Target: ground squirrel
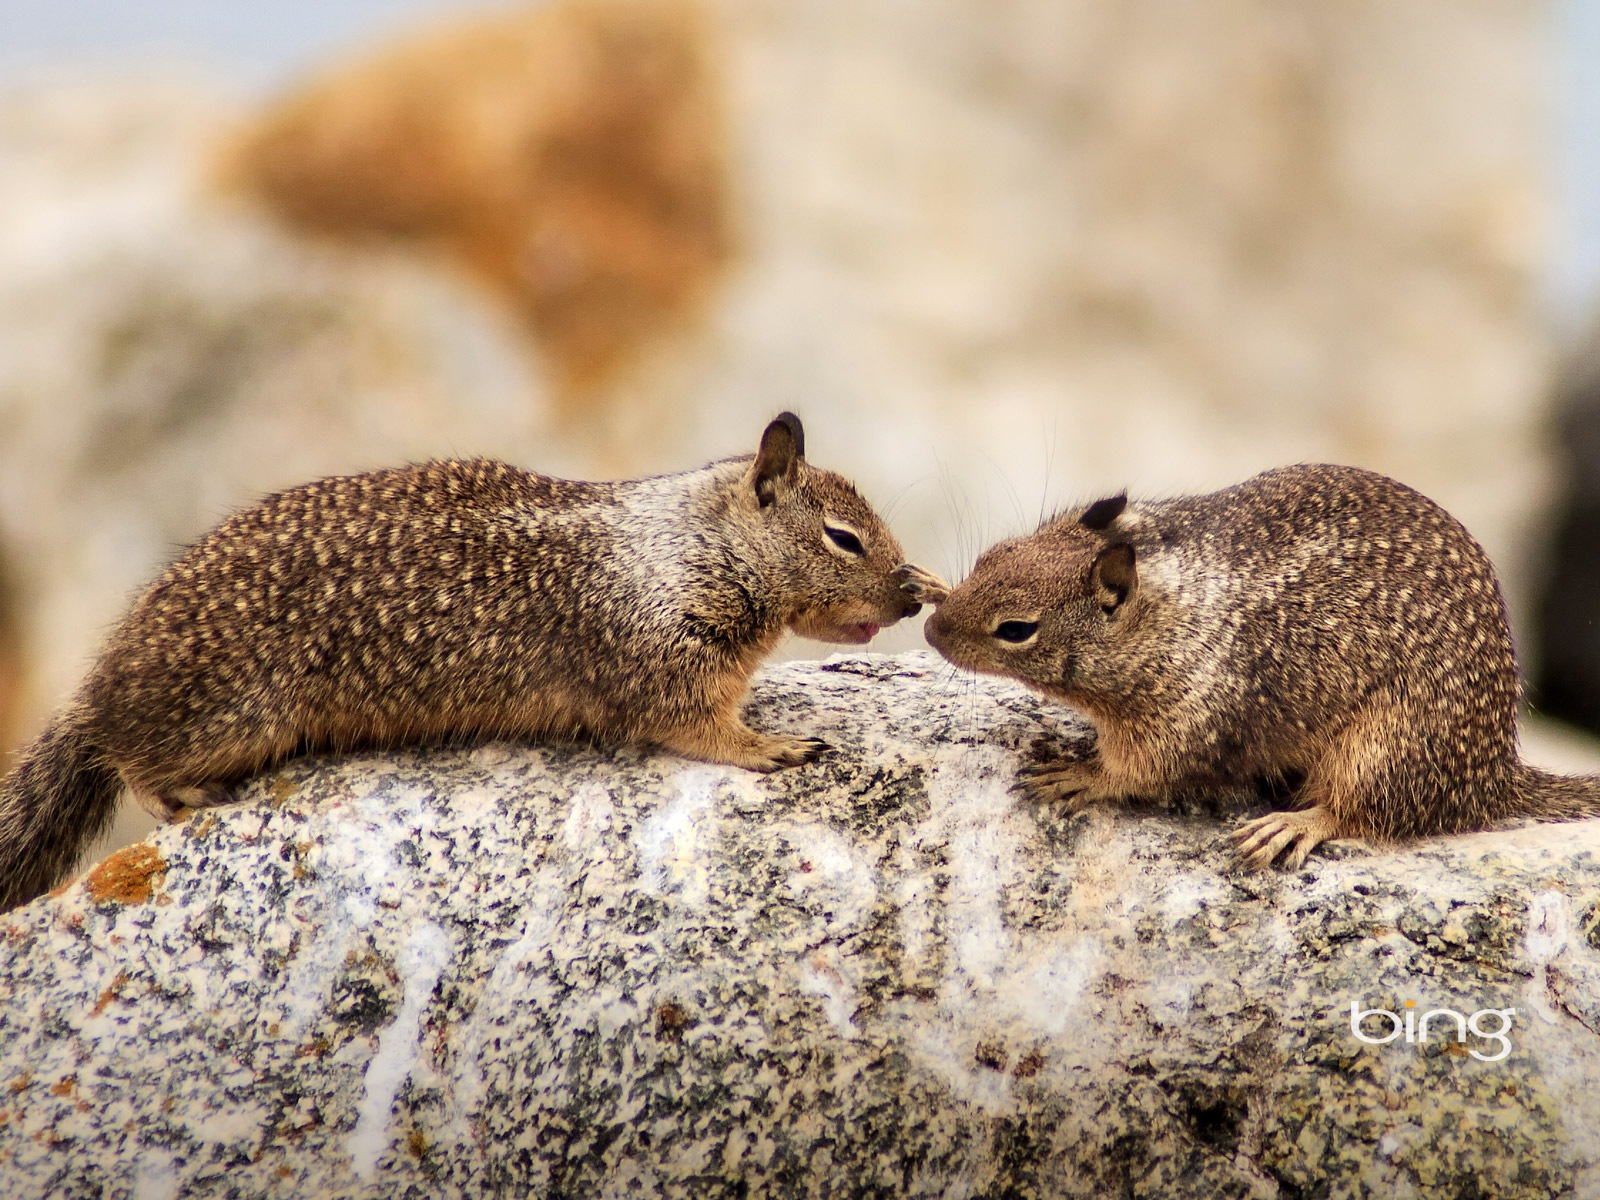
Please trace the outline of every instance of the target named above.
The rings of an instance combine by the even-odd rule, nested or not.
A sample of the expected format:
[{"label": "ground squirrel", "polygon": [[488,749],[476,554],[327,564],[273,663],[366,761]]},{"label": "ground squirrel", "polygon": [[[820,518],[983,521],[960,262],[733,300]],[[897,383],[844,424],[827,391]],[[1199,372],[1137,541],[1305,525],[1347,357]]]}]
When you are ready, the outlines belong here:
[{"label": "ground squirrel", "polygon": [[229,786],[292,753],[482,735],[650,743],[691,757],[764,771],[806,763],[827,747],[817,739],[760,735],[738,713],[751,673],[788,630],[829,641],[859,643],[943,593],[935,576],[906,563],[893,535],[847,480],[806,463],[800,420],[786,413],[766,426],[757,453],[677,474],[609,484],[561,481],[490,460],[446,461],[315,482],[270,496],[231,517],[181,555],[140,598],[114,632],[78,694],[24,753],[0,789],[0,906],[10,907],[51,886],[106,823],[124,786],[156,816],[227,800]]},{"label": "ground squirrel", "polygon": [[1097,732],[1096,756],[1090,761],[1050,760],[1024,769],[1023,788],[1037,800],[1062,800],[1075,810],[1102,799],[1245,787],[1264,780],[1297,783],[1297,810],[1261,816],[1233,834],[1241,854],[1255,867],[1283,858],[1294,868],[1325,839],[1354,836],[1389,843],[1424,835],[1474,830],[1513,817],[1570,818],[1600,814],[1600,779],[1554,777],[1520,762],[1517,749],[1518,671],[1500,588],[1486,554],[1458,521],[1418,492],[1380,474],[1343,466],[1302,465],[1278,469],[1210,495],[1130,503],[1123,494],[1067,511],[1033,533],[989,548],[925,625],[929,642],[957,666],[1017,679],[1086,713]]}]

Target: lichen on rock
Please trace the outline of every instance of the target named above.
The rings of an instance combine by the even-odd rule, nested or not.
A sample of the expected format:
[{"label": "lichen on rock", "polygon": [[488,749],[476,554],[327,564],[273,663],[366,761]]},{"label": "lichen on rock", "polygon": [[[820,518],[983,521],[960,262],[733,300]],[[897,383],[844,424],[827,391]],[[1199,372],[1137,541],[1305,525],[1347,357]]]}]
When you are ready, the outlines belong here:
[{"label": "lichen on rock", "polygon": [[[1225,812],[1107,806],[1079,817],[1029,806],[1011,790],[1016,767],[1039,737],[1084,746],[1087,732],[1070,713],[1005,683],[958,678],[928,655],[782,665],[756,679],[751,723],[824,737],[838,748],[818,764],[765,777],[642,751],[496,745],[291,763],[244,788],[240,803],[160,831],[140,852],[164,866],[155,903],[132,903],[79,885],[5,916],[0,1015],[0,1175],[15,1196],[740,1195],[967,1196],[1586,1195],[1600,1190],[1600,935],[1600,823],[1530,826],[1380,852],[1336,842],[1294,874],[1239,872],[1224,849]],[[1435,1015],[1428,1039],[1359,1040],[1350,1006],[1376,1010]],[[1389,1020],[1374,1013],[1361,1028],[1381,1037]]]}]

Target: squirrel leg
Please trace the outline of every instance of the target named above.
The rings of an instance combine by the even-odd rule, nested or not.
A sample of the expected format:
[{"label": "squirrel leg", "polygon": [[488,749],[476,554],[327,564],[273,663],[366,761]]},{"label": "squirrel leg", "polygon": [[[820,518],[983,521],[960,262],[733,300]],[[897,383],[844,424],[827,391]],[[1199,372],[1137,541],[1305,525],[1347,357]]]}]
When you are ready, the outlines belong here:
[{"label": "squirrel leg", "polygon": [[1393,704],[1378,700],[1360,712],[1326,742],[1318,758],[1307,771],[1292,811],[1274,812],[1247,822],[1229,834],[1237,853],[1249,867],[1265,868],[1281,857],[1285,867],[1298,870],[1312,850],[1325,841],[1338,838],[1372,836],[1377,833],[1370,818],[1371,809],[1393,803],[1395,796],[1407,790],[1402,783],[1417,756],[1395,732],[1416,726],[1423,716],[1409,717]]},{"label": "squirrel leg", "polygon": [[655,740],[666,749],[700,760],[731,765],[764,773],[812,762],[831,748],[828,743],[816,738],[790,738],[761,734],[751,729],[734,715],[722,720],[691,726],[660,736]]}]

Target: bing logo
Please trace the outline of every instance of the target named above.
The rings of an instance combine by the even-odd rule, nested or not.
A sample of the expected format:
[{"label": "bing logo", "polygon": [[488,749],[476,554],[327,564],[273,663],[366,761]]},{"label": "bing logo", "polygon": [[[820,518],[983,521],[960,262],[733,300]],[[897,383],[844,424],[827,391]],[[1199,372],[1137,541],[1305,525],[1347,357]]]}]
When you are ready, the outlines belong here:
[{"label": "bing logo", "polygon": [[[1357,1039],[1368,1044],[1387,1044],[1403,1037],[1406,1044],[1427,1044],[1430,1034],[1447,1039],[1453,1036],[1460,1045],[1467,1042],[1469,1033],[1486,1045],[1497,1042],[1499,1048],[1493,1053],[1485,1053],[1474,1046],[1467,1049],[1470,1055],[1484,1062],[1498,1061],[1509,1055],[1512,1047],[1508,1036],[1516,1009],[1482,1009],[1468,1016],[1450,1009],[1434,1009],[1417,1018],[1416,1001],[1406,1000],[1403,1014],[1379,1008],[1361,1009],[1360,1002],[1352,1001],[1350,1007],[1350,1029]],[[1363,1031],[1363,1026],[1370,1018],[1388,1022],[1387,1031],[1375,1036]]]}]

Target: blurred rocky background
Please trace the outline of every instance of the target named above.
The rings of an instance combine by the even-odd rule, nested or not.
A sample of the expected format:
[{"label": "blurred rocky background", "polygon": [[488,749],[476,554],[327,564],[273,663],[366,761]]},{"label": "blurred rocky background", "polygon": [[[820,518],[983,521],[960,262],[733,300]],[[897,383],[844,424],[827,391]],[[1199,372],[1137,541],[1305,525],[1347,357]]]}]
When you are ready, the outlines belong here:
[{"label": "blurred rocky background", "polygon": [[[892,517],[910,554],[959,576],[987,540],[1029,528],[1054,504],[1125,486],[1143,494],[1216,487],[1285,461],[1334,459],[1395,473],[1456,511],[1496,557],[1527,639],[1564,484],[1550,409],[1558,339],[1540,296],[1551,253],[1553,62],[1549,8],[1506,0],[1103,5],[1081,0],[574,0],[500,8],[365,3],[334,39],[308,4],[274,9],[272,43],[173,35],[159,55],[138,32],[165,9],[81,8],[110,32],[24,44],[42,9],[0,0],[0,721],[12,746],[70,693],[105,628],[165,559],[233,506],[306,477],[440,454],[491,453],[536,469],[585,477],[667,471],[748,449],[771,412],[789,406],[806,416],[813,459],[852,475]],[[1586,623],[1600,592],[1567,591]]]},{"label": "blurred rocky background", "polygon": [[1600,326],[1581,336],[1558,367],[1556,451],[1562,495],[1552,514],[1548,540],[1548,568],[1543,577],[1538,610],[1531,616],[1540,640],[1531,678],[1533,695],[1541,711],[1592,731],[1600,731]]}]

